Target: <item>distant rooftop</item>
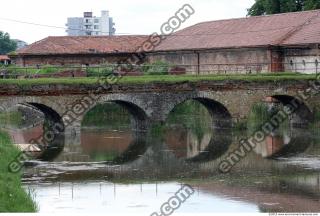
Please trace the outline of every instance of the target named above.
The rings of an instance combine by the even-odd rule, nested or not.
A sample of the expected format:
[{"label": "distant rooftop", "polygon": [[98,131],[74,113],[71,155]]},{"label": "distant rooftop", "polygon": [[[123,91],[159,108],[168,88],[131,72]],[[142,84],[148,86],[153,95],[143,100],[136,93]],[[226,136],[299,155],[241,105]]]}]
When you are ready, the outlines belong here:
[{"label": "distant rooftop", "polygon": [[11,59],[6,55],[0,55],[0,61],[9,60]]},{"label": "distant rooftop", "polygon": [[320,9],[311,11],[288,13],[264,16],[259,16],[243,18],[232,19],[213,21],[200,23],[190,27],[180,30],[157,47],[157,51],[180,50],[207,49],[224,48],[252,47],[256,47],[274,45],[290,45],[320,43]]},{"label": "distant rooftop", "polygon": [[136,52],[136,51],[142,43],[148,39],[148,36],[59,36],[55,37],[48,37],[19,50],[18,50],[17,54],[24,55],[40,55],[63,54],[78,54],[101,53],[127,53]]}]

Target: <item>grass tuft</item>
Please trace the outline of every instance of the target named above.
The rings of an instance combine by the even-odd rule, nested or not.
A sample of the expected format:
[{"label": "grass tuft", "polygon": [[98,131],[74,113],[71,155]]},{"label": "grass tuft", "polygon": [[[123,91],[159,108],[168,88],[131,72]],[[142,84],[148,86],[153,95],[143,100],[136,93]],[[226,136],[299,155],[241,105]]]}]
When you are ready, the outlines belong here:
[{"label": "grass tuft", "polygon": [[[128,76],[122,77],[118,80],[117,84],[136,84],[159,83],[171,83],[188,82],[211,81],[245,81],[249,82],[284,81],[292,81],[311,80],[315,80],[316,78],[315,74],[307,74],[285,73],[280,73],[276,74],[271,74],[249,75],[203,75],[199,76],[193,75],[156,75],[134,76]],[[83,84],[95,84],[99,81],[97,77],[86,77],[82,78],[50,78],[28,79],[0,79],[0,86],[5,84],[9,85],[28,86],[35,85],[58,84],[76,85]]]},{"label": "grass tuft", "polygon": [[6,134],[0,130],[0,212],[4,212],[7,213],[12,212],[16,213],[29,212],[36,212],[37,208],[36,204],[33,201],[30,194],[29,194],[22,188],[21,179],[21,173],[13,173],[9,172],[8,167],[9,163],[13,160],[19,155],[19,151],[11,142],[10,137]]}]

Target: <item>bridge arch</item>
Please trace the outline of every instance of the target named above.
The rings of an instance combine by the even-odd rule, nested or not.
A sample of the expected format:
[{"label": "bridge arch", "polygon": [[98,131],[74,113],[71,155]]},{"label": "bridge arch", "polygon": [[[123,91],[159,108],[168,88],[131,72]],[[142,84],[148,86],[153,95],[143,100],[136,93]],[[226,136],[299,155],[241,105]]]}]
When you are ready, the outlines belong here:
[{"label": "bridge arch", "polygon": [[[25,97],[23,98],[17,98],[11,101],[5,103],[7,109],[5,111],[9,111],[18,107],[22,107],[26,111],[25,115],[27,115],[29,119],[32,118],[36,121],[29,122],[19,129],[26,132],[20,132],[19,144],[35,144],[41,149],[41,153],[34,157],[41,160],[49,161],[53,160],[64,148],[64,132],[65,128],[60,113],[51,107],[58,107],[54,103],[43,100],[38,99],[34,97]],[[30,114],[28,110],[29,109],[42,114]],[[39,117],[40,122],[34,117]],[[22,143],[22,139],[25,141]]]},{"label": "bridge arch", "polygon": [[63,121],[63,120],[59,113],[58,113],[50,107],[47,106],[43,104],[35,103],[27,103],[30,105],[41,111],[44,115],[45,121],[43,128],[44,129],[43,134],[43,136],[39,139],[38,140],[34,140],[35,143],[41,147],[43,151],[39,158],[39,159],[47,161],[50,161],[56,158],[62,151],[64,147],[65,142],[64,137],[65,127]]},{"label": "bridge arch", "polygon": [[194,96],[192,97],[188,97],[178,101],[168,106],[169,108],[166,110],[165,115],[165,120],[168,120],[170,113],[173,112],[176,107],[181,104],[187,101],[193,100],[198,102],[204,106],[208,111],[210,115],[212,118],[212,124],[213,128],[231,128],[232,126],[232,116],[228,109],[221,103],[214,99],[207,97],[198,96]]},{"label": "bridge arch", "polygon": [[289,121],[291,125],[296,126],[306,125],[313,121],[313,114],[311,110],[309,108],[302,100],[297,97],[289,95],[280,94],[276,94],[268,97],[267,97],[265,101],[272,104],[275,103],[280,103],[281,105],[289,107],[290,109],[294,109],[294,112],[290,115],[289,116]]},{"label": "bridge arch", "polygon": [[47,97],[46,97],[27,96],[23,97],[17,97],[9,98],[2,102],[1,101],[2,108],[0,111],[10,110],[19,104],[23,104],[30,105],[41,110],[50,114],[50,113],[56,116],[59,116],[60,120],[63,114],[64,110],[61,105],[54,100],[51,99]]},{"label": "bridge arch", "polygon": [[32,109],[35,109],[43,113],[46,119],[57,124],[59,124],[59,132],[64,131],[64,126],[62,118],[63,110],[60,105],[53,100],[45,97],[28,96],[24,97],[13,97],[13,99],[8,99],[2,102],[2,107],[1,112],[5,112],[8,110],[14,109],[18,104],[28,106]]},{"label": "bridge arch", "polygon": [[86,115],[98,105],[109,103],[113,103],[118,105],[126,110],[127,110],[131,117],[131,128],[135,131],[146,131],[148,126],[149,118],[143,108],[142,108],[138,105],[130,101],[123,100],[119,99],[110,99],[106,100],[101,100],[94,106],[90,109],[86,110],[80,118],[80,120],[81,124],[83,120]]},{"label": "bridge arch", "polygon": [[58,132],[63,132],[64,130],[64,126],[62,118],[59,113],[50,107],[44,104],[39,103],[35,103],[31,102],[32,103],[26,103],[26,104],[31,106],[41,111],[44,115],[46,120],[48,120],[54,124],[56,124],[57,125],[53,125]]}]

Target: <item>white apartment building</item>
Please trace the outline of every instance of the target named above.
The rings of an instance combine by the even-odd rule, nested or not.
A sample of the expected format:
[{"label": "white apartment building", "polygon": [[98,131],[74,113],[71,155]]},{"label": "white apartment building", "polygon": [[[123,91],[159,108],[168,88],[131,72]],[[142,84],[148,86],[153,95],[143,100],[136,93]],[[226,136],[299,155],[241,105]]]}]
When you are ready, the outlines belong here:
[{"label": "white apartment building", "polygon": [[102,11],[101,13],[101,17],[95,17],[92,12],[84,12],[84,13],[83,17],[72,17],[68,18],[66,26],[67,26],[67,28],[66,32],[67,32],[69,36],[87,36],[108,35],[114,35],[116,30],[114,26],[113,18],[109,16],[109,11]]}]

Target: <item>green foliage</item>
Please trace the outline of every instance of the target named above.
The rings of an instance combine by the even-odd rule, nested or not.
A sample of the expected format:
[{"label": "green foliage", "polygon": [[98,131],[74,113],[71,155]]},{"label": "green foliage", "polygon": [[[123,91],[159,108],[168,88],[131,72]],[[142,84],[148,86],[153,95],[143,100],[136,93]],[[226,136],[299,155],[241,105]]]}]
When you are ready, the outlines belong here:
[{"label": "green foliage", "polygon": [[[265,103],[256,103],[252,108],[248,118],[248,129],[249,133],[253,134],[256,130],[260,130],[263,125],[267,122],[271,120],[280,110],[283,110],[283,105],[273,106],[271,108]],[[287,120],[281,123],[277,129],[287,129],[289,125],[289,119],[287,119]]]},{"label": "green foliage", "polygon": [[211,128],[212,120],[211,116],[206,108],[200,103],[196,101],[192,100],[191,100],[178,105],[170,114],[168,120],[167,126],[169,129],[171,125],[181,125],[190,130],[196,135],[199,141],[201,141],[205,133]]},{"label": "green foliage", "polygon": [[161,61],[156,61],[156,62],[149,64],[145,64],[142,66],[142,70],[145,75],[167,75],[169,71],[169,64],[165,62]]},{"label": "green foliage", "polygon": [[151,126],[150,133],[151,131],[151,136],[154,137],[163,139],[165,134],[166,128],[166,126],[161,124],[157,124],[159,123],[155,124],[152,124]]},{"label": "green foliage", "polygon": [[39,74],[43,74],[58,73],[59,72],[59,68],[48,65],[47,66],[43,66],[38,70],[34,70],[37,71],[35,72]]},{"label": "green foliage", "polygon": [[248,130],[252,132],[258,129],[267,121],[272,117],[272,114],[268,111],[268,107],[266,103],[258,103],[253,106],[248,118]]},{"label": "green foliage", "polygon": [[247,120],[242,120],[238,122],[236,122],[233,126],[233,128],[237,131],[242,131],[247,129],[247,124],[248,124]]},{"label": "green foliage", "polygon": [[3,33],[5,32],[0,31],[0,54],[6,54],[8,53],[16,50],[17,46],[16,42],[10,39],[10,35],[7,33]]},{"label": "green foliage", "polygon": [[6,112],[0,113],[0,126],[9,126],[13,127],[18,128],[22,125],[22,113],[20,112],[15,112],[11,111],[13,112]]},{"label": "green foliage", "polygon": [[87,76],[90,77],[95,77],[106,76],[113,73],[114,71],[114,67],[109,65],[104,65],[106,66],[94,67],[88,67],[87,70]]},{"label": "green foliage", "polygon": [[90,154],[90,158],[94,159],[93,160],[93,161],[98,162],[107,162],[105,161],[111,162],[120,155],[120,153],[116,151],[111,151],[107,152],[94,152]]},{"label": "green foliage", "polygon": [[127,110],[126,110],[122,107],[116,104],[111,103],[108,103],[104,104],[100,104],[96,106],[87,113],[84,118],[82,124],[82,126],[87,127],[96,127],[113,128],[113,129],[122,127],[126,127],[130,126],[130,116]]},{"label": "green foliage", "polygon": [[305,0],[304,8],[305,10],[309,10],[320,9],[320,1],[318,0],[307,0],[306,2]]},{"label": "green foliage", "polygon": [[315,114],[314,119],[314,120],[320,122],[320,110],[316,110],[314,116]]},{"label": "green foliage", "polygon": [[9,172],[8,167],[9,163],[15,159],[19,154],[19,150],[12,144],[10,139],[8,135],[0,131],[0,212],[5,212],[9,213],[13,212],[17,213],[26,212],[36,212],[37,208],[36,204],[32,201],[32,197],[26,193],[22,187],[20,173],[13,173]]},{"label": "green foliage", "polygon": [[[258,82],[284,82],[307,80],[315,80],[316,76],[313,74],[306,74],[284,73],[275,74],[274,72],[269,74],[251,75],[203,75],[199,76],[191,75],[181,75],[177,76],[173,75],[163,75],[129,76],[125,76],[118,80],[118,84],[139,84],[143,85],[147,83],[151,83],[155,82],[160,83],[173,83],[188,82],[211,81],[224,81],[228,80],[235,81]],[[34,85],[47,85],[51,84],[70,85],[96,85],[98,82],[98,78],[92,77],[86,77],[84,78],[51,78],[29,79],[0,79],[0,85],[16,85],[22,87],[22,86],[26,87]]]},{"label": "green foliage", "polygon": [[320,1],[318,0],[256,0],[256,1],[252,7],[248,9],[248,15],[252,16],[256,16],[274,14],[290,12],[305,11],[309,10],[320,9]]},{"label": "green foliage", "polygon": [[249,134],[253,134],[254,133],[258,130],[261,130],[261,127],[267,122],[271,119],[274,113],[275,112],[271,113],[266,103],[256,103],[252,108],[250,113],[248,117],[247,126]]},{"label": "green foliage", "polygon": [[[10,74],[19,75],[19,74],[23,75],[27,75],[44,74],[48,74],[57,73],[63,70],[62,69],[62,68],[49,65],[44,65],[39,68],[26,68],[18,67],[15,65],[11,65],[7,67],[6,66],[6,71]],[[68,70],[68,68],[63,68],[65,70]]]},{"label": "green foliage", "polygon": [[318,132],[318,131],[320,127],[320,111],[319,109],[315,109],[314,112],[314,117],[313,121],[309,126],[309,127],[317,132]]}]

